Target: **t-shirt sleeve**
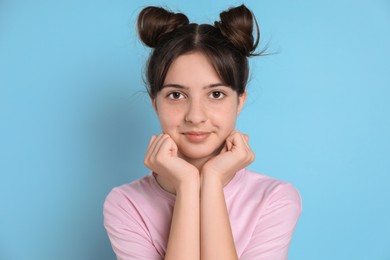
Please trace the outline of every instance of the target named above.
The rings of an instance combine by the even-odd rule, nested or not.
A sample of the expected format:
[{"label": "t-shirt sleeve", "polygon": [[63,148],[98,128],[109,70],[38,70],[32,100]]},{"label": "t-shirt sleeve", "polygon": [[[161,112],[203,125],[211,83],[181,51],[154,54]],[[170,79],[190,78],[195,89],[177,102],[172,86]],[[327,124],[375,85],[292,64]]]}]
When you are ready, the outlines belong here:
[{"label": "t-shirt sleeve", "polygon": [[142,219],[138,214],[136,206],[119,190],[113,189],[108,195],[105,201],[103,213],[104,213],[104,224],[112,246],[118,260],[130,260],[128,259],[137,260],[160,260],[164,258],[159,254],[154,246],[145,226],[142,223]]},{"label": "t-shirt sleeve", "polygon": [[265,207],[258,221],[249,243],[239,260],[267,259],[278,260],[287,260],[288,256],[288,250],[296,224],[299,218],[302,209],[301,198],[298,192],[291,184],[285,183],[275,189],[269,197]]}]

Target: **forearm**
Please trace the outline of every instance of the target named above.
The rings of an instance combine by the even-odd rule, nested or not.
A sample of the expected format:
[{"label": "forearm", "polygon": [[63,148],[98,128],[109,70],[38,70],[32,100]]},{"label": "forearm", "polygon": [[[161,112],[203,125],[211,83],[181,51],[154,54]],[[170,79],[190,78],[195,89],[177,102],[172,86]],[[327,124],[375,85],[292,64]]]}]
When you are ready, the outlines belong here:
[{"label": "forearm", "polygon": [[210,176],[204,175],[202,182],[201,197],[201,259],[204,260],[216,260],[214,259],[234,260],[238,259],[236,251],[230,223],[223,191],[223,184],[216,178],[211,175]]},{"label": "forearm", "polygon": [[200,200],[199,195],[199,184],[191,184],[191,185],[181,186],[176,195],[176,200],[172,217],[171,226],[165,259],[168,260],[180,260],[184,259],[193,260],[200,260],[200,224],[199,204]]}]

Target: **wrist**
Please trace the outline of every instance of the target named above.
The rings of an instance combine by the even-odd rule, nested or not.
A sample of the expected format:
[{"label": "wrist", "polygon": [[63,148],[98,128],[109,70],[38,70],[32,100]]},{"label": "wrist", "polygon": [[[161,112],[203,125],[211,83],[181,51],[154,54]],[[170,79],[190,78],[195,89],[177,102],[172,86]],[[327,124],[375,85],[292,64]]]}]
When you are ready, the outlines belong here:
[{"label": "wrist", "polygon": [[213,187],[218,188],[218,187],[223,188],[224,184],[223,180],[221,179],[219,175],[213,172],[211,172],[203,171],[202,174],[201,182],[202,188],[206,186],[204,185],[209,185]]},{"label": "wrist", "polygon": [[189,185],[181,185],[176,188],[176,196],[187,197],[193,197],[192,195],[196,196],[194,197],[199,197],[200,189],[200,184],[193,184]]},{"label": "wrist", "polygon": [[199,175],[198,173],[197,176],[191,177],[186,178],[182,180],[178,183],[177,184],[175,188],[176,192],[176,194],[190,193],[195,192],[199,193],[200,189],[200,184],[201,186]]}]

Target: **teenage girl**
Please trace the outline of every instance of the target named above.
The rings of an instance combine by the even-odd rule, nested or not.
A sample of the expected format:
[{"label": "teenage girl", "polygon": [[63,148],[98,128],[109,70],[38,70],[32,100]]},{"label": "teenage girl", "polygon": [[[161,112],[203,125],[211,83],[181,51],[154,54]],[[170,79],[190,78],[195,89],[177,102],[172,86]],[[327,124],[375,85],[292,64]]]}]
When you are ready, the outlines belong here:
[{"label": "teenage girl", "polygon": [[[259,42],[259,28],[251,10],[242,5],[220,13],[220,20],[211,25],[190,23],[183,13],[173,13],[160,7],[146,7],[140,13],[138,19],[138,32],[143,43],[153,49],[147,64],[148,93],[160,122],[162,133],[151,137],[144,161],[151,172],[143,178],[113,189],[107,197],[104,206],[104,224],[118,259],[131,259],[222,260],[237,259],[246,260],[263,259],[270,260],[287,259],[289,245],[301,211],[301,200],[298,192],[291,184],[253,172],[246,168],[256,158],[248,142],[248,136],[235,129],[236,121],[243,107],[246,97],[246,87],[248,76],[248,57],[258,55],[254,52]],[[257,29],[257,38],[253,38],[254,25]]]}]

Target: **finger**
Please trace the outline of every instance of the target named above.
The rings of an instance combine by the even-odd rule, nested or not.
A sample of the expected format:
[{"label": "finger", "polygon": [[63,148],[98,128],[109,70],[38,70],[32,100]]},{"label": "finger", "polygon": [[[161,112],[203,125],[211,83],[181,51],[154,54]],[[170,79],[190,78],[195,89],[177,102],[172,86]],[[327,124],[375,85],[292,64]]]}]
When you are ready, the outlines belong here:
[{"label": "finger", "polygon": [[[237,130],[233,130],[227,138],[226,140],[227,150],[230,151],[234,148],[235,149],[242,147],[245,149],[245,148],[249,148],[246,143],[247,143],[247,140],[245,140],[244,136],[241,132]],[[236,147],[237,146],[239,147]]]},{"label": "finger", "polygon": [[162,139],[160,146],[158,148],[157,154],[168,154],[171,156],[177,156],[177,146],[173,140],[168,136],[166,138]]},{"label": "finger", "polygon": [[237,130],[234,130],[228,135],[227,140],[231,140],[235,137],[233,136],[237,134],[239,133],[241,133]]},{"label": "finger", "polygon": [[249,145],[249,136],[246,134],[242,134],[245,141],[246,142],[244,142],[247,149],[250,150],[251,150],[251,149]]},{"label": "finger", "polygon": [[152,159],[155,155],[156,147],[158,146],[160,141],[162,137],[162,134],[158,134],[160,135],[157,135],[155,139],[151,145],[148,151],[148,155],[147,153],[148,158]]},{"label": "finger", "polygon": [[231,148],[229,143],[226,139],[225,141],[221,146],[220,145],[221,149],[219,153],[220,154],[222,154],[228,151],[229,151],[230,147]]},{"label": "finger", "polygon": [[159,135],[153,135],[149,143],[148,148],[146,153],[145,158],[150,158],[151,155],[153,151],[155,146],[156,146],[156,140],[158,139]]},{"label": "finger", "polygon": [[156,145],[156,139],[159,137],[155,135],[153,135],[150,140],[148,146],[144,159],[144,164],[148,167],[150,167],[150,162],[151,154],[153,150],[155,145]]},{"label": "finger", "polygon": [[156,138],[157,136],[156,135],[152,135],[151,139],[150,140],[148,145],[147,150],[149,150],[152,144]]},{"label": "finger", "polygon": [[161,144],[163,143],[164,139],[168,138],[168,135],[164,134],[160,134],[155,141],[155,143],[153,147],[153,151],[152,149],[150,156],[153,158],[155,158],[158,153],[158,152],[160,149]]},{"label": "finger", "polygon": [[231,136],[231,140],[233,145],[232,150],[245,150],[246,152],[247,148],[246,141],[242,133],[241,133],[237,131]]},{"label": "finger", "polygon": [[250,162],[254,161],[255,156],[253,151],[250,146],[248,140],[249,140],[249,136],[245,134],[242,134],[243,138],[244,138],[245,142],[244,142],[248,156],[248,158]]},{"label": "finger", "polygon": [[229,136],[232,136],[239,133],[241,132],[237,130],[233,130],[230,134]]},{"label": "finger", "polygon": [[226,149],[227,151],[231,151],[233,147],[233,137],[231,137],[227,139],[226,142]]},{"label": "finger", "polygon": [[249,137],[248,135],[236,130],[235,132],[241,136],[242,136],[242,137],[244,141],[245,147],[248,147],[246,148],[250,149],[249,144]]},{"label": "finger", "polygon": [[219,147],[220,150],[219,154],[225,153],[227,150],[227,148],[226,139],[225,142],[219,146],[220,148]]},{"label": "finger", "polygon": [[244,152],[246,160],[249,162],[253,162],[255,158],[255,156],[248,142],[249,138],[249,136],[238,131],[235,131],[233,135],[233,140],[234,144],[235,152]]}]

